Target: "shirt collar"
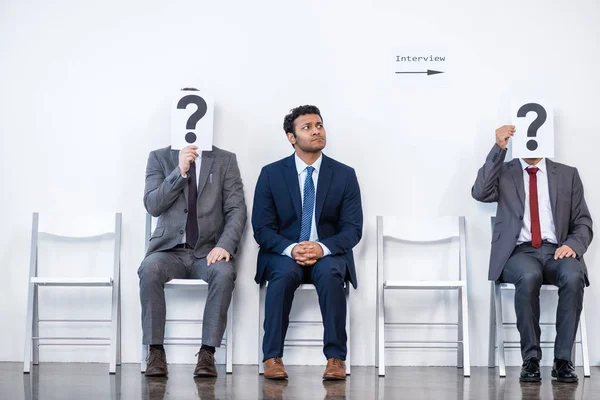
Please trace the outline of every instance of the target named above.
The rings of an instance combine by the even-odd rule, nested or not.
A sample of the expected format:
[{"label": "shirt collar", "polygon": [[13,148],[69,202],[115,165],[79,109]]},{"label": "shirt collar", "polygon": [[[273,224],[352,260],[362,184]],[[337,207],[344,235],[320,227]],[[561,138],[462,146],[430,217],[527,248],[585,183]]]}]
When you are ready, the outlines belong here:
[{"label": "shirt collar", "polygon": [[[543,173],[545,174],[547,170],[546,165],[546,158],[542,158],[535,166],[536,167]],[[522,169],[524,170],[529,167],[533,167],[532,166],[526,163],[523,159],[519,158],[519,160],[521,164]]]},{"label": "shirt collar", "polygon": [[[298,175],[299,175],[306,169],[308,165],[295,154],[295,163]],[[318,174],[322,160],[322,153],[317,160],[312,164],[312,166]]]}]

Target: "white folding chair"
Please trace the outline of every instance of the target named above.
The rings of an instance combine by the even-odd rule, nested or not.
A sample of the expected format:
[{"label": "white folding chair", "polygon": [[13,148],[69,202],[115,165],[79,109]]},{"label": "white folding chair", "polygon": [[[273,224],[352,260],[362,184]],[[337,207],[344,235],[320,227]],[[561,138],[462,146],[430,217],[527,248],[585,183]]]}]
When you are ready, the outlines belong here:
[{"label": "white folding chair", "polygon": [[[504,327],[516,327],[516,323],[504,322],[503,315],[502,292],[510,290],[515,291],[515,285],[492,280],[490,292],[490,321],[489,334],[488,365],[491,369],[498,365],[500,377],[506,377],[506,369],[505,348],[515,348],[520,349],[520,341],[506,341],[504,338]],[[585,315],[585,300],[583,305],[578,329],[579,333],[579,340],[574,341],[572,355],[575,364],[576,350],[576,345],[580,344],[583,362],[584,376],[589,377],[591,373],[589,359],[586,322]],[[558,287],[548,284],[543,284],[541,288],[542,292],[558,292]],[[541,341],[540,346],[543,348],[553,348],[554,341]],[[555,322],[541,322],[539,326],[555,326]],[[495,223],[495,217],[491,217],[492,231]]]},{"label": "white folding chair", "polygon": [[[222,346],[226,346],[226,373],[231,374],[233,369],[233,297],[228,311],[227,318],[227,323],[225,337],[222,342]],[[165,284],[165,288],[173,290],[180,289],[201,290],[208,291],[208,283],[200,279],[173,279]],[[202,342],[202,337],[186,337],[173,336],[164,338],[164,345],[200,346]],[[147,247],[154,228],[155,219],[150,214],[146,214],[146,247]],[[202,325],[203,319],[171,319],[167,318],[165,323],[182,324],[195,324]],[[141,372],[144,373],[146,369],[146,360],[148,353],[148,346],[143,344],[142,349]]]},{"label": "white folding chair", "polygon": [[[463,368],[464,377],[470,376],[469,316],[468,310],[465,231],[465,217],[415,218],[406,218],[377,216],[377,326],[376,353],[379,376],[385,376],[385,348],[407,348],[411,349],[432,348],[431,344],[445,345],[439,348],[448,349],[447,343],[457,343],[457,368]],[[422,243],[433,243],[447,241],[458,238],[459,244],[456,256],[459,264],[457,280],[422,280],[414,281],[386,280],[384,276],[384,238],[393,238],[403,242]],[[388,290],[458,290],[458,323],[441,323],[429,322],[408,323],[404,322],[392,323],[385,321],[385,293]],[[400,326],[416,325],[421,326],[456,326],[458,330],[457,341],[422,340],[424,341],[385,341],[385,324]]]},{"label": "white folding chair", "polygon": [[[30,372],[32,358],[35,365],[39,364],[39,345],[110,345],[110,352],[109,373],[114,374],[116,370],[116,366],[121,364],[120,265],[121,230],[122,214],[76,216],[68,215],[57,215],[45,214],[40,218],[39,213],[33,213],[32,232],[26,329],[24,363],[24,373]],[[38,253],[39,239],[44,237],[79,242],[92,239],[100,239],[109,238],[114,240],[114,261],[112,276],[98,277],[54,277],[38,276]],[[50,287],[110,287],[112,291],[111,319],[39,319],[39,286]],[[64,337],[58,336],[40,337],[39,332],[39,322],[86,323],[111,323],[111,337]]]},{"label": "white folding chair", "polygon": [[[258,360],[259,374],[264,374],[264,369],[262,345],[264,334],[265,304],[268,282],[261,282],[259,290],[259,321],[258,344]],[[346,308],[346,323],[345,327],[347,335],[347,351],[345,363],[347,376],[351,374],[351,349],[350,318],[351,314],[350,303],[350,282],[345,282]],[[323,346],[323,340],[314,338],[300,339],[286,339],[284,345],[290,347],[308,347]],[[321,325],[323,321],[289,321],[289,326],[298,325]],[[311,290],[316,291],[314,284],[301,284],[297,290]]]}]

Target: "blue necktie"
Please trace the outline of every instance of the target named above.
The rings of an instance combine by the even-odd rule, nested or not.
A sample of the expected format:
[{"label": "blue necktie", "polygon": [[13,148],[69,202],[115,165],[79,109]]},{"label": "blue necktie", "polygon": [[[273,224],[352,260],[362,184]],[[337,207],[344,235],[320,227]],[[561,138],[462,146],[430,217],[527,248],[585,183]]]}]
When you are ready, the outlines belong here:
[{"label": "blue necktie", "polygon": [[304,198],[302,212],[302,220],[301,231],[299,241],[308,241],[310,237],[315,198],[315,190],[314,183],[312,178],[312,174],[315,168],[309,165],[306,169],[307,173],[304,185]]}]

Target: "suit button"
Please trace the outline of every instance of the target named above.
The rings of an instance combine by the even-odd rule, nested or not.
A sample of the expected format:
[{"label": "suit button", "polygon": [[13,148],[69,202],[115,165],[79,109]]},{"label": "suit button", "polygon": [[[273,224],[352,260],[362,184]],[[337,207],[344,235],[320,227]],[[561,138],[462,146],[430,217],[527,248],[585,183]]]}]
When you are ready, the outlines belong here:
[{"label": "suit button", "polygon": [[186,209],[184,209],[184,213],[187,213],[189,211]]},{"label": "suit button", "polygon": [[185,232],[182,230],[180,230],[180,234],[183,234]]},{"label": "suit button", "polygon": [[518,217],[520,218],[518,219],[523,220],[523,216],[522,215]]},{"label": "suit button", "polygon": [[519,237],[519,235],[516,235],[515,238],[518,239]]}]

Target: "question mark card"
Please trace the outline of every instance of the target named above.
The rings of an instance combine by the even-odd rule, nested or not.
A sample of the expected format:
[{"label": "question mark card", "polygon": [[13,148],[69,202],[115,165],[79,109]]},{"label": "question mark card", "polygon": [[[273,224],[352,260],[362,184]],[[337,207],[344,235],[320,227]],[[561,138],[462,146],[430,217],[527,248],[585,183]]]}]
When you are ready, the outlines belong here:
[{"label": "question mark card", "polygon": [[512,156],[515,158],[531,158],[554,157],[554,131],[553,110],[547,102],[537,101],[516,101],[511,103],[511,115],[516,131],[512,139]]},{"label": "question mark card", "polygon": [[172,106],[171,117],[171,148],[175,150],[180,150],[186,146],[192,144],[198,146],[199,151],[207,150],[212,151],[214,122],[214,99],[209,95],[203,92],[197,91],[179,91]]}]

